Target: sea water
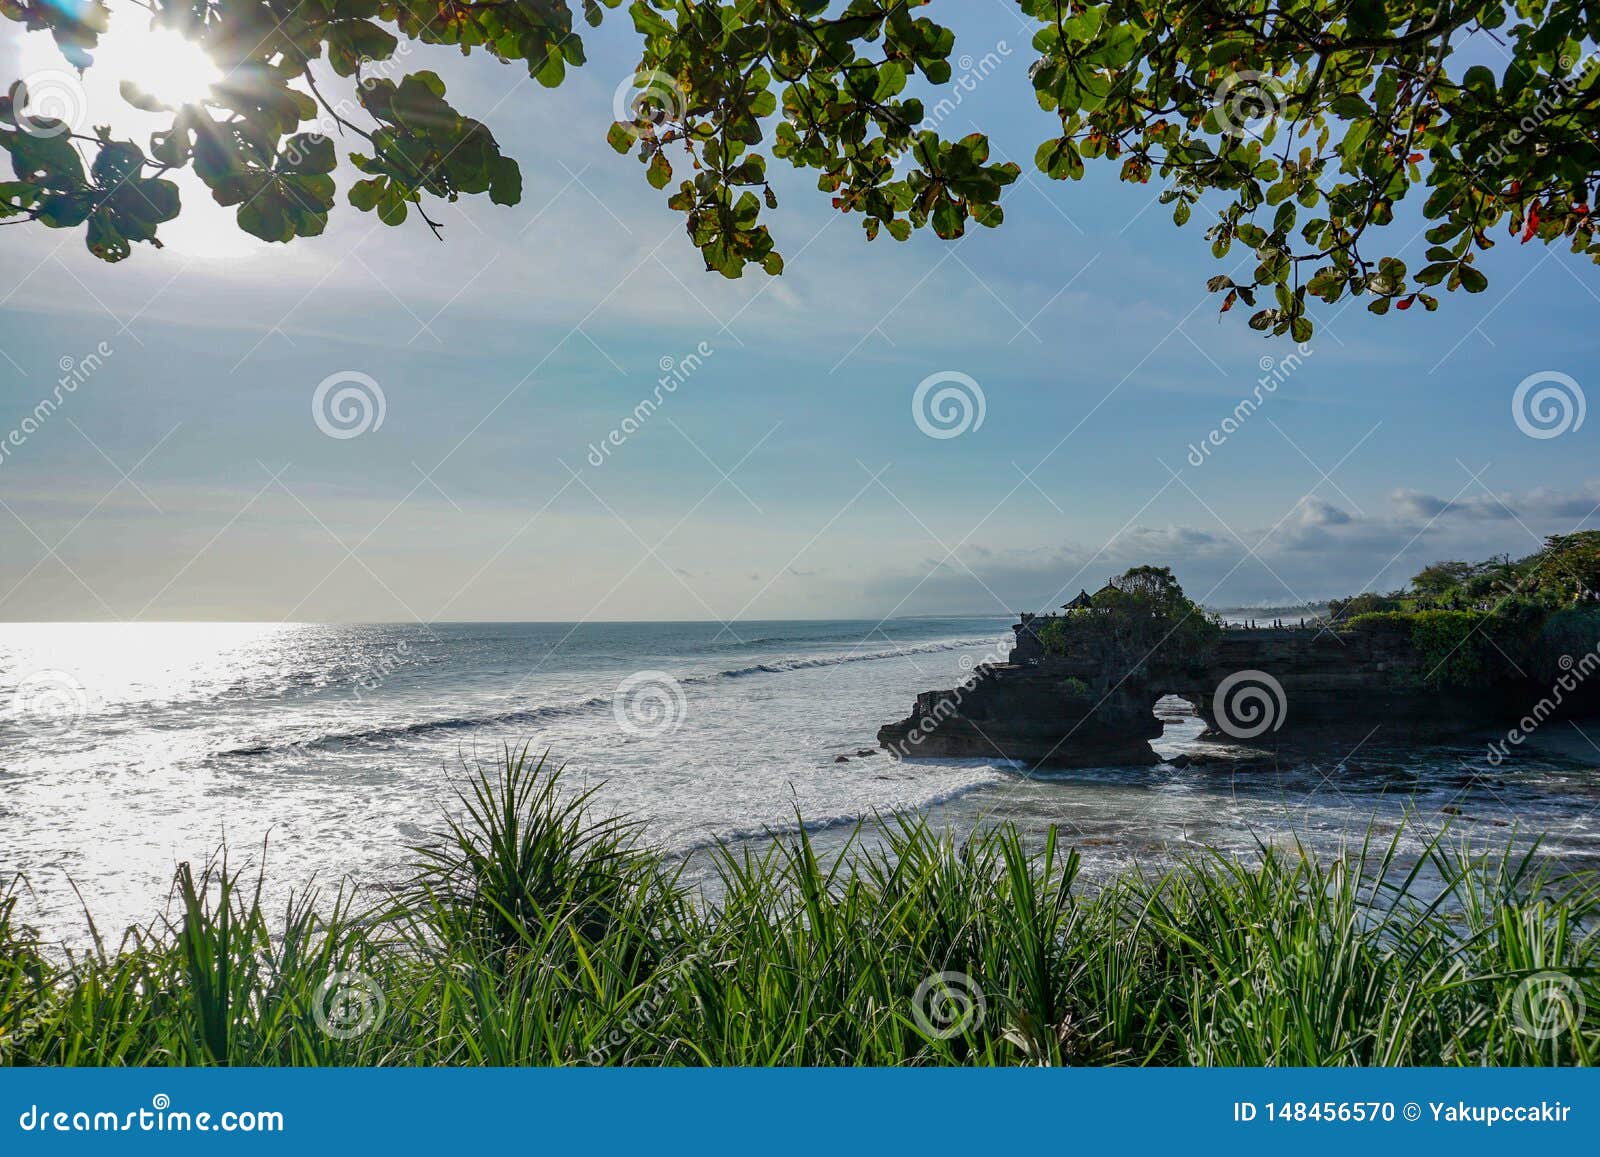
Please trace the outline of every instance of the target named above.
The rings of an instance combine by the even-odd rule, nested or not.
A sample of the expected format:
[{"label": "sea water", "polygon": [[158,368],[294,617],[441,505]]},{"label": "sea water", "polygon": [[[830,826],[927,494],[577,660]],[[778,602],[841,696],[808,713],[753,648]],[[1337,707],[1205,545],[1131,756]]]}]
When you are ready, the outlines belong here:
[{"label": "sea water", "polygon": [[1408,815],[1411,846],[1443,824],[1487,845],[1542,835],[1547,853],[1572,866],[1600,862],[1600,749],[1526,750],[1497,769],[1486,764],[1483,745],[1395,750],[1377,735],[1303,758],[1263,762],[1254,753],[1199,741],[1200,723],[1181,700],[1162,700],[1161,755],[1207,752],[1225,757],[1202,765],[1036,772],[994,759],[898,761],[873,749],[878,726],[906,715],[917,692],[954,687],[980,663],[1005,652],[1010,620],[990,617],[811,622],[357,625],[173,623],[0,625],[0,877],[26,877],[25,915],[50,940],[82,941],[85,905],[109,936],[162,910],[177,861],[205,862],[226,844],[234,866],[265,864],[269,894],[349,880],[370,888],[403,878],[412,846],[428,840],[468,766],[522,746],[567,766],[572,782],[596,788],[595,806],[643,820],[645,839],[676,854],[805,827],[836,848],[860,819],[915,811],[959,831],[1006,819],[1036,833],[1056,823],[1092,872],[1165,859],[1204,846],[1248,856],[1263,843],[1299,839],[1330,853],[1373,830],[1388,837]]}]

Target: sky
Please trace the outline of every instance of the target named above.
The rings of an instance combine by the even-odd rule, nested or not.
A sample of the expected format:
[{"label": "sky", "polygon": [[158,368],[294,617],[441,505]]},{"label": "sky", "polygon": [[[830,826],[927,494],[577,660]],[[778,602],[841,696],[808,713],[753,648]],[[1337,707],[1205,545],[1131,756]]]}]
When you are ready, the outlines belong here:
[{"label": "sky", "polygon": [[[1593,393],[1600,275],[1565,252],[1505,239],[1483,258],[1491,291],[1380,319],[1347,302],[1323,310],[1308,346],[1254,334],[1242,309],[1221,317],[1204,280],[1231,267],[1211,258],[1200,213],[1179,230],[1151,186],[1123,185],[1103,162],[1082,182],[1049,182],[1030,160],[1055,123],[1031,96],[1029,31],[1007,3],[937,5],[957,34],[954,69],[971,80],[937,128],[947,137],[982,128],[1025,175],[1004,196],[1005,225],[960,239],[868,240],[804,174],[778,169],[779,210],[768,213],[787,271],[729,281],[705,272],[679,217],[603,139],[639,48],[621,13],[585,36],[588,62],[554,92],[490,58],[414,46],[404,66],[438,70],[456,107],[487,122],[525,175],[523,204],[499,208],[478,197],[441,207],[442,243],[416,219],[390,230],[340,201],[323,236],[270,247],[245,236],[191,185],[165,250],[143,246],[114,268],[92,259],[78,230],[0,229],[0,620],[716,620],[998,613],[1047,607],[1136,563],[1171,564],[1190,595],[1212,606],[1288,604],[1397,585],[1434,559],[1531,553],[1544,535],[1600,525],[1599,417],[1552,437],[1530,436],[1513,407],[1521,383]],[[0,76],[65,68],[48,40],[4,27]],[[89,120],[142,131],[99,65],[89,73]],[[94,367],[22,441],[5,437],[86,358]],[[1402,214],[1387,236],[1400,256],[1420,257],[1417,218]],[[1234,424],[1235,406],[1260,391],[1260,408]],[[630,425],[640,401],[662,403]]]}]

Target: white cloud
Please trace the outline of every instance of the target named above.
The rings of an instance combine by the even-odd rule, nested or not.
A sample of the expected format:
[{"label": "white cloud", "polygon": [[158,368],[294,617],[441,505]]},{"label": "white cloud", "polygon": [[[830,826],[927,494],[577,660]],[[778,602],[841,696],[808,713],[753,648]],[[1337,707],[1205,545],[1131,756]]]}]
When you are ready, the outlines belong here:
[{"label": "white cloud", "polygon": [[1476,521],[1493,521],[1548,517],[1585,519],[1600,510],[1600,482],[1591,481],[1571,490],[1542,487],[1526,491],[1493,493],[1482,490],[1446,499],[1416,489],[1400,488],[1392,492],[1391,498],[1396,509],[1402,517],[1425,520],[1452,517]]},{"label": "white cloud", "polygon": [[1298,509],[1300,523],[1305,526],[1337,526],[1348,525],[1352,520],[1351,514],[1339,507],[1322,499],[1307,495],[1301,502]]}]

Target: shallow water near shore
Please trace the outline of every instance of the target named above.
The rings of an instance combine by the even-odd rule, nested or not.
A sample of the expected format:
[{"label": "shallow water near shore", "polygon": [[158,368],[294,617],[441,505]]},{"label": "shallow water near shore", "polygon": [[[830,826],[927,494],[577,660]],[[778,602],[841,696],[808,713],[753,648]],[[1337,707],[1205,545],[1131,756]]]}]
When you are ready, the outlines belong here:
[{"label": "shallow water near shore", "polygon": [[[707,846],[808,826],[823,851],[842,846],[859,819],[915,809],[958,832],[1003,819],[1036,833],[1055,822],[1093,875],[1138,862],[1155,866],[1202,845],[1241,855],[1297,837],[1329,855],[1373,830],[1384,840],[1410,815],[1402,840],[1414,849],[1442,824],[1486,847],[1541,835],[1546,852],[1568,867],[1600,866],[1600,751],[1567,723],[1491,768],[1483,745],[1401,750],[1384,746],[1382,720],[1364,742],[1291,760],[1199,741],[1200,723],[1181,700],[1162,700],[1160,754],[1212,757],[1188,767],[1112,768],[1040,773],[984,760],[899,762],[871,749],[879,725],[904,716],[917,692],[954,686],[1009,638],[1009,619],[992,617],[801,623],[328,625],[264,624],[16,624],[0,627],[0,874],[24,873],[33,887],[25,913],[49,941],[81,942],[87,933],[77,894],[109,936],[160,911],[177,860],[205,861],[225,841],[236,864],[266,860],[268,886],[278,898],[312,881],[380,886],[403,875],[408,845],[428,838],[465,760],[498,758],[504,743],[546,750],[597,791],[597,806],[643,819],[648,841],[690,857],[690,879],[702,874]],[[68,709],[42,721],[21,708],[42,685]]]}]

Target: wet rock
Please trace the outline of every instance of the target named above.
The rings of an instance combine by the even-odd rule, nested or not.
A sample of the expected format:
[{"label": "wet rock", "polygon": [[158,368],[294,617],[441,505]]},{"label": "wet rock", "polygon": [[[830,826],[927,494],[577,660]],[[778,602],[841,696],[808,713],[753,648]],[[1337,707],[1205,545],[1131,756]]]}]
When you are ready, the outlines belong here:
[{"label": "wet rock", "polygon": [[1144,688],[1116,687],[1091,696],[1081,691],[1087,680],[1051,665],[986,665],[980,674],[961,687],[919,694],[910,717],[879,729],[878,743],[902,759],[982,757],[1048,767],[1145,766],[1161,762],[1147,742],[1163,732]]}]

